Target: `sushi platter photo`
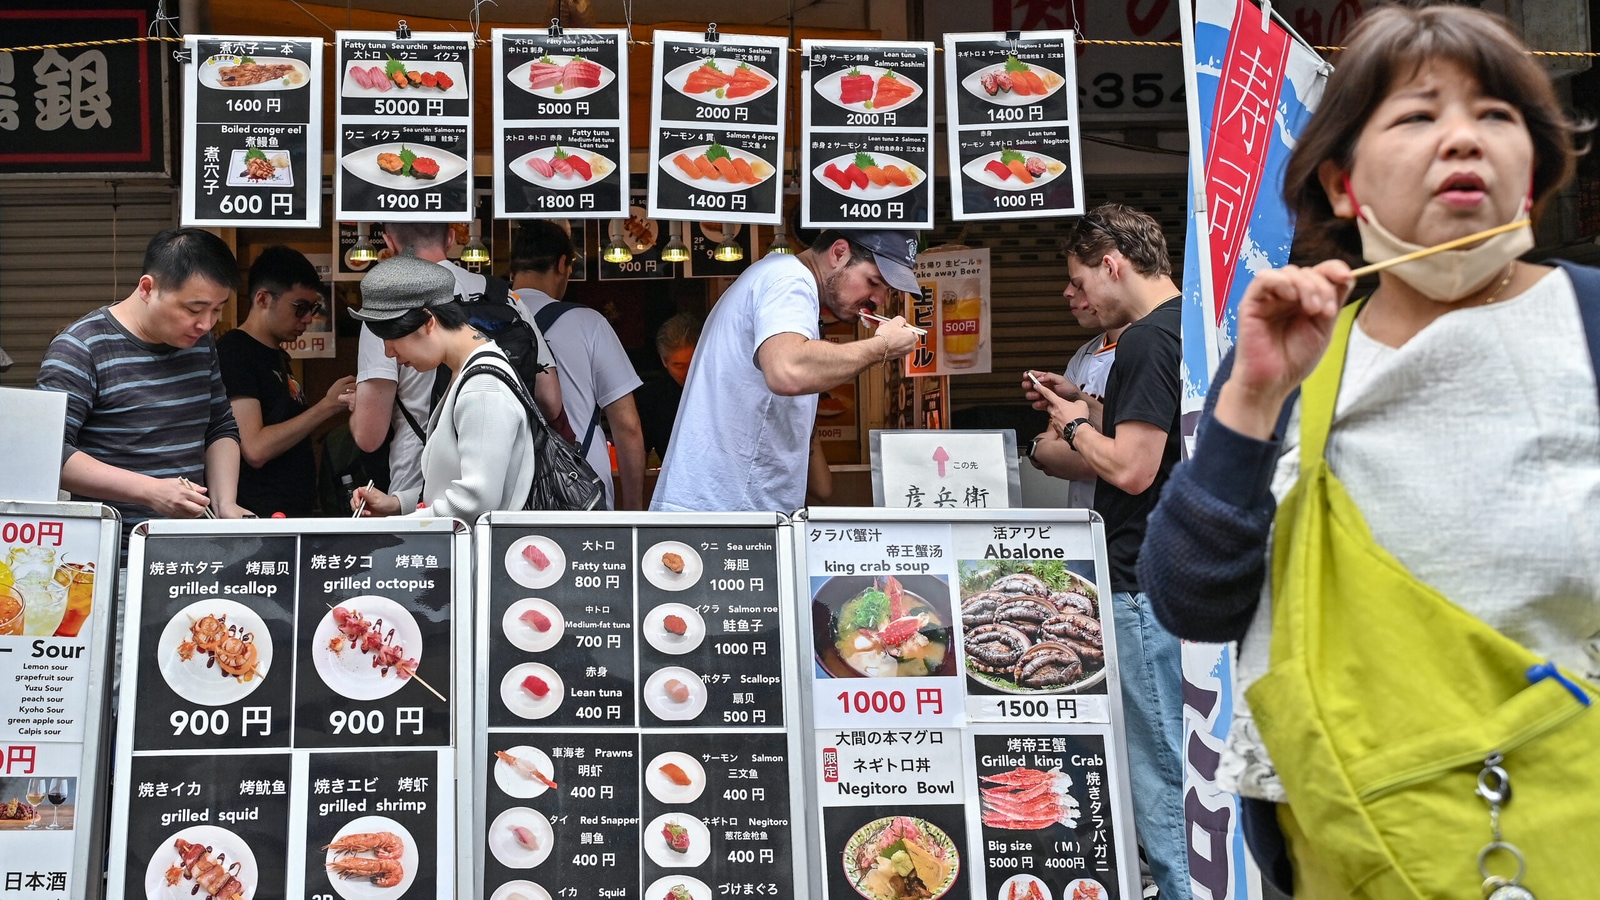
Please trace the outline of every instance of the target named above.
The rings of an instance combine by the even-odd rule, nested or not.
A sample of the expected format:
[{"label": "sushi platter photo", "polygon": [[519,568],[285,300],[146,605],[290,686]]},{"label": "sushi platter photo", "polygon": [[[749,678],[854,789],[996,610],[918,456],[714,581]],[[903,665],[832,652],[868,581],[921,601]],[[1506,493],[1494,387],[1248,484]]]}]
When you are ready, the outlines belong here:
[{"label": "sushi platter photo", "polygon": [[445,149],[420,143],[390,143],[365,148],[346,155],[341,161],[342,166],[353,175],[380,188],[395,190],[420,190],[444,184],[466,173],[469,167],[466,160]]}]

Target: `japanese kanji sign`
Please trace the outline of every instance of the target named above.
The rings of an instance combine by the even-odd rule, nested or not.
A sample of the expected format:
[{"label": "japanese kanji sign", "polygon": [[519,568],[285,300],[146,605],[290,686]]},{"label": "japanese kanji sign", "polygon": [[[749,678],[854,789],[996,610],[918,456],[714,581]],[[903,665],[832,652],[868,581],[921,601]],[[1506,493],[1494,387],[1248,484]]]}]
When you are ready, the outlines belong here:
[{"label": "japanese kanji sign", "polygon": [[183,167],[182,224],[186,226],[247,227],[320,227],[321,215],[322,153],[322,41],[312,39],[236,36],[190,36],[186,44],[191,58],[185,66],[184,116],[186,159]]},{"label": "japanese kanji sign", "polygon": [[[158,175],[167,173],[165,54],[160,44],[128,43],[88,47],[67,47],[0,54],[0,175],[40,174],[131,173]],[[155,8],[152,2],[40,3],[0,10],[0,33],[6,46],[28,46],[145,37]]]},{"label": "japanese kanji sign", "polygon": [[917,255],[914,273],[921,289],[920,295],[909,296],[905,314],[909,323],[926,331],[903,363],[905,375],[914,377],[986,373],[991,371],[992,349],[990,248],[958,250],[935,248]]}]

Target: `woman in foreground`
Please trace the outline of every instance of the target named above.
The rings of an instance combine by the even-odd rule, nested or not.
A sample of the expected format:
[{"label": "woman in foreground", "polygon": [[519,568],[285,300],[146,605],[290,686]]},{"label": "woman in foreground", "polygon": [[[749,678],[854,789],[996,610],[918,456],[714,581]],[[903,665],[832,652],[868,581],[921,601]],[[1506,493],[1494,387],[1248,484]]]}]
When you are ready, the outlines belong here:
[{"label": "woman in foreground", "polygon": [[1329,262],[1259,273],[1240,302],[1236,345],[1217,373],[1192,460],[1177,469],[1151,519],[1140,572],[1165,626],[1187,640],[1238,641],[1238,702],[1217,779],[1245,798],[1247,836],[1264,873],[1299,898],[1569,897],[1593,893],[1600,854],[1571,852],[1600,815],[1600,780],[1589,761],[1600,730],[1600,572],[1600,402],[1584,314],[1600,338],[1600,273],[1517,261],[1533,243],[1530,227],[1382,271],[1376,291],[1349,307],[1350,259],[1383,260],[1530,216],[1572,174],[1574,128],[1561,113],[1546,74],[1498,19],[1467,7],[1381,8],[1357,27],[1287,168],[1285,193],[1303,237],[1320,241]]}]

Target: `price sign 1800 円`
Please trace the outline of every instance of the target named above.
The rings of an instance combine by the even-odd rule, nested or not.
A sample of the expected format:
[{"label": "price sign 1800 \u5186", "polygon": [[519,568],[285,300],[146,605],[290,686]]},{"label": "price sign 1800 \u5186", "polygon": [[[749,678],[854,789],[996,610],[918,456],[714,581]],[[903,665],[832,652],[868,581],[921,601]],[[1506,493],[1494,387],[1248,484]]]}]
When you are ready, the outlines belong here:
[{"label": "price sign 1800 \u5186", "polygon": [[338,32],[336,53],[337,123],[337,171],[335,179],[335,218],[341,221],[407,221],[466,222],[472,218],[472,36],[449,33],[420,33],[404,40],[383,32]]}]

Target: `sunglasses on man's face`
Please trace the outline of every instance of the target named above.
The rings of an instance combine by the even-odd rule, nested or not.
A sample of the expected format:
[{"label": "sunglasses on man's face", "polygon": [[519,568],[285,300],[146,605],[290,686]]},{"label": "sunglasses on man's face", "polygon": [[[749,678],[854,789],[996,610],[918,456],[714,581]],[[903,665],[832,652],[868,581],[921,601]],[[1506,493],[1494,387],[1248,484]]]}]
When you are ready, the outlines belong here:
[{"label": "sunglasses on man's face", "polygon": [[321,303],[316,301],[297,301],[292,304],[293,311],[297,319],[298,318],[314,317],[323,312],[325,306]]}]

